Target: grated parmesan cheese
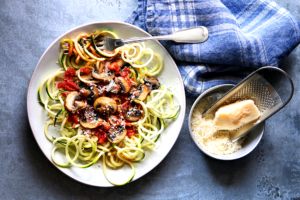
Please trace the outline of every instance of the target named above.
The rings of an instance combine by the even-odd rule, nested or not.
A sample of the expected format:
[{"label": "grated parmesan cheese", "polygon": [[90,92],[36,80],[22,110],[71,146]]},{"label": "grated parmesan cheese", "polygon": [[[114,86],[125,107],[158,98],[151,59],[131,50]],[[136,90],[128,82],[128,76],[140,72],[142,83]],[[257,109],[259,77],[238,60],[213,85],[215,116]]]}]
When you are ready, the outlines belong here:
[{"label": "grated parmesan cheese", "polygon": [[237,142],[231,142],[230,139],[229,132],[225,130],[217,131],[217,127],[214,124],[214,115],[211,114],[202,116],[202,112],[207,108],[215,101],[216,101],[218,96],[222,96],[219,93],[218,95],[214,95],[201,99],[195,107],[192,116],[191,120],[192,134],[195,140],[204,150],[217,155],[224,155],[233,153],[238,150],[242,148],[242,144],[246,138],[244,137],[240,138]]}]

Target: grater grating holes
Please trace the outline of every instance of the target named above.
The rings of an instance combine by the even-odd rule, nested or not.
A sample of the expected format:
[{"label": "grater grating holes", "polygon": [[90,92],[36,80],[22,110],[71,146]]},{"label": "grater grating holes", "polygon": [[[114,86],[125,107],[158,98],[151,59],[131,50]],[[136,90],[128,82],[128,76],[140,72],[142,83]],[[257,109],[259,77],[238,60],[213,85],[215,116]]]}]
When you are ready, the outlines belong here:
[{"label": "grater grating holes", "polygon": [[263,86],[263,84],[262,84],[256,80],[254,80],[245,86],[237,93],[232,97],[226,101],[226,104],[235,103],[233,102],[250,99],[254,101],[255,104],[258,108],[261,113],[262,113],[269,108],[273,106],[275,102],[271,96],[269,92],[267,87]]}]

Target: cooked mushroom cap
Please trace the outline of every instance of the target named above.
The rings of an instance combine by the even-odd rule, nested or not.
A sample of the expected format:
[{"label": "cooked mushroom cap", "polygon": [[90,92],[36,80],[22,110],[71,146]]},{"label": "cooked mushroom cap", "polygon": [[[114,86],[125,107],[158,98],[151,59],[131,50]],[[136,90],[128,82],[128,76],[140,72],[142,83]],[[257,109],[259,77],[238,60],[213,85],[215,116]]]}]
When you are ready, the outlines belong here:
[{"label": "cooked mushroom cap", "polygon": [[126,109],[125,115],[125,119],[131,122],[135,122],[139,120],[142,116],[142,112],[138,109],[135,107],[130,107],[127,111]]},{"label": "cooked mushroom cap", "polygon": [[99,93],[96,85],[92,85],[91,88],[92,86],[91,90],[92,88],[92,92],[94,96],[94,99],[97,99],[99,97]]},{"label": "cooked mushroom cap", "polygon": [[131,87],[130,91],[131,97],[132,98],[138,98],[140,94],[140,90],[137,89],[137,87]]},{"label": "cooked mushroom cap", "polygon": [[117,94],[121,89],[120,83],[119,85],[115,80],[111,80],[109,83],[109,85],[107,87],[106,91],[107,91]]},{"label": "cooked mushroom cap", "polygon": [[124,93],[125,94],[129,92],[130,90],[130,86],[126,80],[122,77],[117,77],[116,79],[119,84],[120,84],[121,88],[121,93]]},{"label": "cooked mushroom cap", "polygon": [[116,102],[112,99],[107,97],[100,97],[96,99],[94,103],[94,109],[98,111],[100,114],[105,115],[109,115],[115,113],[117,110],[117,106]]},{"label": "cooked mushroom cap", "polygon": [[86,98],[92,95],[92,92],[91,91],[86,89],[87,88],[84,88],[80,89],[79,93],[80,91],[80,96],[84,97],[85,98]]},{"label": "cooked mushroom cap", "polygon": [[99,118],[96,120],[91,121],[85,120],[87,121],[81,120],[80,121],[81,126],[85,128],[92,129],[96,128],[102,124],[102,120],[103,119]]},{"label": "cooked mushroom cap", "polygon": [[119,125],[120,126],[115,126],[110,128],[108,131],[107,137],[108,139],[111,143],[118,143],[123,140],[127,133],[127,129],[126,131],[125,126]]},{"label": "cooked mushroom cap", "polygon": [[95,79],[108,82],[108,81],[112,80],[115,76],[115,73],[109,70],[108,67],[109,63],[107,62],[104,67],[104,63],[101,63],[100,68],[96,70],[95,68],[92,72],[92,75]]},{"label": "cooked mushroom cap", "polygon": [[81,75],[81,78],[87,81],[92,81],[93,79],[92,75],[90,74],[86,74],[88,75]]},{"label": "cooked mushroom cap", "polygon": [[122,122],[122,119],[121,119],[114,115],[111,115],[108,120],[109,120],[109,122],[112,126],[116,126]]},{"label": "cooked mushroom cap", "polygon": [[146,85],[144,84],[140,84],[137,89],[140,91],[140,95],[138,97],[139,100],[143,101],[147,98],[149,91]]},{"label": "cooked mushroom cap", "polygon": [[157,78],[153,77],[147,77],[145,81],[144,80],[145,85],[148,87],[149,93],[153,88],[154,90],[159,88],[160,84]]},{"label": "cooked mushroom cap", "polygon": [[65,100],[65,106],[67,110],[71,112],[75,112],[78,109],[84,108],[87,105],[83,102],[77,100],[80,100],[80,97],[78,92],[74,91],[73,91],[69,93]]},{"label": "cooked mushroom cap", "polygon": [[81,117],[80,122],[81,126],[85,128],[92,129],[96,128],[102,124],[103,122],[103,121],[98,115],[95,111],[92,106],[88,106],[84,113],[84,115],[85,116]]}]

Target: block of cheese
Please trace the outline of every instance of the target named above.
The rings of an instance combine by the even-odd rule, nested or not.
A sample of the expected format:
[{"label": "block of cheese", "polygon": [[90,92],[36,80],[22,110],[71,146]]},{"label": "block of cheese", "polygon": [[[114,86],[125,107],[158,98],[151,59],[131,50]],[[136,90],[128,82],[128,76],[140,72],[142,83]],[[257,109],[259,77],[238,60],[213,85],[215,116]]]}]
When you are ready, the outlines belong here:
[{"label": "block of cheese", "polygon": [[253,100],[245,100],[237,102],[231,104],[220,107],[218,111],[215,113],[215,117],[214,121],[216,126],[218,130],[233,130],[238,128],[259,118],[260,117],[260,113]]}]

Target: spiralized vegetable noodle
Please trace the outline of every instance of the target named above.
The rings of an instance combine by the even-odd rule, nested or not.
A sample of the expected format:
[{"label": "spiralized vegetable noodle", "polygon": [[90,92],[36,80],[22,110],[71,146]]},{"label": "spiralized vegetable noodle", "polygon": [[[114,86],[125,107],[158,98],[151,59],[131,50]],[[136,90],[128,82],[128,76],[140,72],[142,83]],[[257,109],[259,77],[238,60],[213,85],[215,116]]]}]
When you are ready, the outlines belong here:
[{"label": "spiralized vegetable noodle", "polygon": [[[156,142],[165,129],[177,116],[181,108],[173,102],[174,93],[168,89],[166,85],[160,83],[154,76],[158,75],[163,68],[163,59],[151,49],[146,47],[144,43],[136,43],[127,45],[111,52],[101,49],[97,43],[107,36],[117,38],[116,33],[109,31],[96,31],[90,34],[82,33],[72,39],[62,39],[61,44],[61,51],[59,55],[59,64],[63,67],[53,74],[49,75],[42,81],[38,91],[38,96],[50,119],[45,124],[44,132],[46,137],[53,145],[51,156],[53,162],[60,167],[72,167],[87,168],[101,160],[103,164],[103,171],[107,180],[114,185],[123,185],[131,181],[135,174],[134,162],[142,161],[145,156],[145,149],[152,149],[156,147]],[[132,169],[132,173],[126,182],[111,182],[106,171],[107,167],[117,170],[127,163]],[[55,156],[56,149],[63,149],[67,162],[63,163],[57,160]],[[49,126],[57,126],[61,137],[54,137],[51,131],[49,131]],[[48,97],[44,99],[42,93],[45,86]]]}]

